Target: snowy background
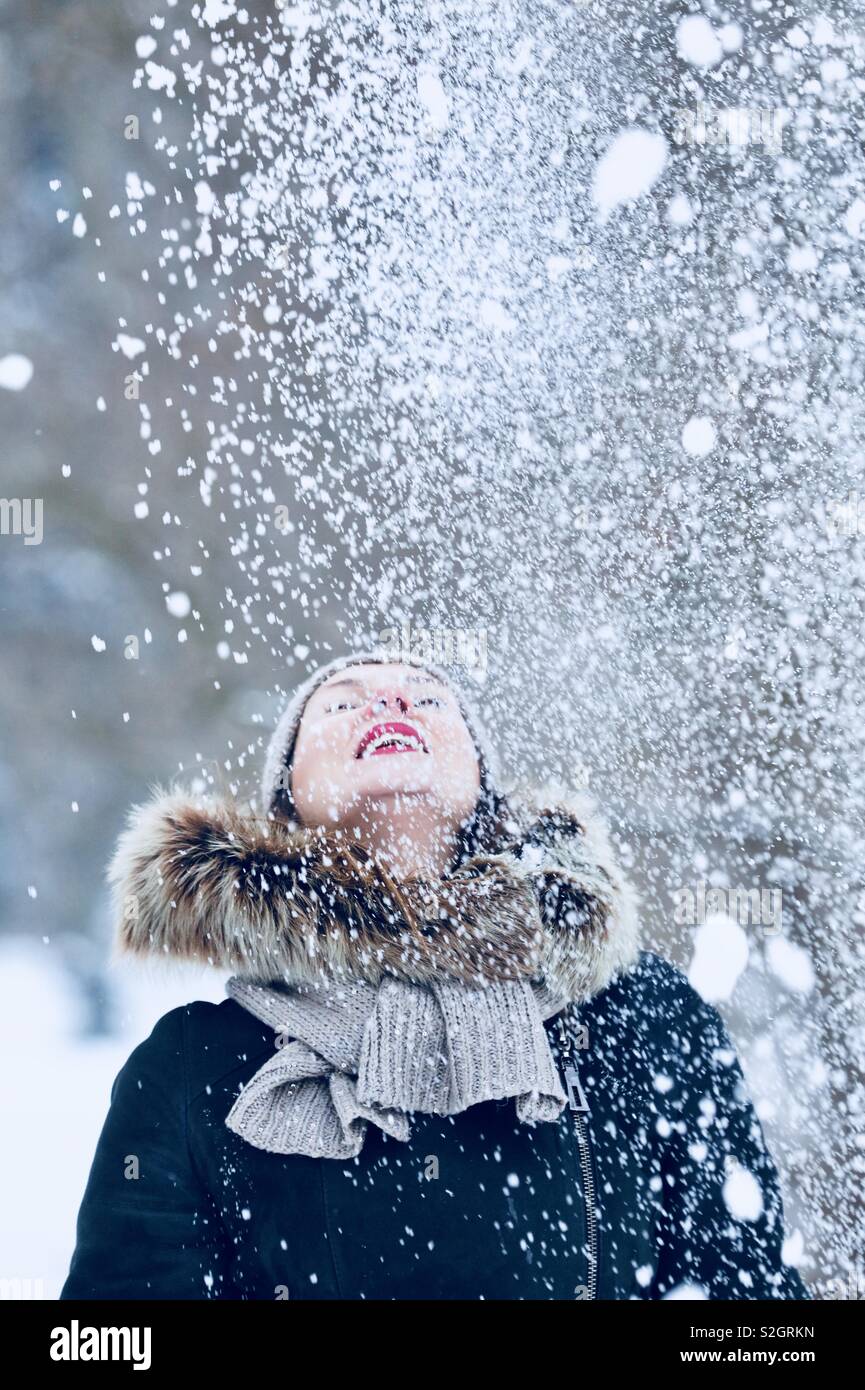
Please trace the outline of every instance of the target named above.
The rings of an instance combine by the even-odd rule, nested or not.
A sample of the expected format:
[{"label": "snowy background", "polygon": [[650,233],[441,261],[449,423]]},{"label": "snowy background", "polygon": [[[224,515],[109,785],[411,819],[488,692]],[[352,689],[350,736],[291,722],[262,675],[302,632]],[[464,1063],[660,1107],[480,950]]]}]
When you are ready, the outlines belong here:
[{"label": "snowy background", "polygon": [[[817,1292],[863,1276],[863,639],[863,353],[865,5],[570,3],[560,0],[256,4],[8,0],[0,9],[0,85],[6,206],[0,359],[4,497],[43,500],[42,543],[0,535],[4,638],[0,701],[7,735],[0,770],[4,1114],[19,1142],[2,1147],[2,1277],[41,1279],[50,1298],[65,1278],[78,1204],[115,1072],[162,1012],[187,999],[221,997],[220,976],[106,968],[111,929],[103,869],[128,805],[175,776],[253,792],[263,739],[287,690],[318,661],[398,625],[477,635],[486,658],[471,678],[510,775],[587,783],[609,814],[643,898],[647,944],[677,961],[729,1022],[783,1179],[792,1256]],[[745,920],[729,906],[733,889],[782,892],[781,926]],[[697,924],[676,915],[682,891],[726,893]]]}]

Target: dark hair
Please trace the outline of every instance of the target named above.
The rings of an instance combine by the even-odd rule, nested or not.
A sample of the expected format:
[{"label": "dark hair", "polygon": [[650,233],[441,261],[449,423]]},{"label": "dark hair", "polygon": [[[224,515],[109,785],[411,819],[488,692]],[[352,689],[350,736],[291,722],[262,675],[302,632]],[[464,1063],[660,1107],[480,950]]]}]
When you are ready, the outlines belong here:
[{"label": "dark hair", "polygon": [[476,855],[497,854],[514,840],[517,824],[506,795],[482,783],[477,803],[469,818],[460,827],[457,837],[457,847],[451,871],[460,867],[468,860]]}]

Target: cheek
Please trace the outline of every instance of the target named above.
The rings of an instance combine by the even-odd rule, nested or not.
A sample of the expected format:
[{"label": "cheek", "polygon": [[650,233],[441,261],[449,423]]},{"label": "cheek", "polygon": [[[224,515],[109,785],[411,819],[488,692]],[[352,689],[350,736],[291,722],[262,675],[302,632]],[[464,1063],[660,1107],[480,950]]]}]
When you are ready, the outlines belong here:
[{"label": "cheek", "polygon": [[346,755],[344,744],[344,738],[340,739],[338,730],[331,727],[323,726],[301,731],[299,735],[293,759],[292,784],[296,801],[312,789],[320,787],[323,780],[333,776],[334,771],[344,763]]},{"label": "cheek", "polygon": [[339,732],[334,726],[318,725],[304,733],[302,746],[301,750],[307,760],[331,755],[342,748],[343,740],[339,736]]},{"label": "cheek", "polygon": [[442,758],[449,776],[464,783],[479,782],[479,772],[477,754],[470,733],[464,724],[453,724],[442,732]]}]

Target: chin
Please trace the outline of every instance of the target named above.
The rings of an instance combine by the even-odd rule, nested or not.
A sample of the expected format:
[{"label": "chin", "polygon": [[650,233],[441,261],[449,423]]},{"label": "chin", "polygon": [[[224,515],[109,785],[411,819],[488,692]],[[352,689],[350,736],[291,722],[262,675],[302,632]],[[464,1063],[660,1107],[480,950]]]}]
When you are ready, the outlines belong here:
[{"label": "chin", "polygon": [[377,779],[365,785],[360,791],[360,795],[368,797],[370,796],[429,795],[439,799],[441,794],[436,786],[419,776],[412,777],[406,776],[392,779]]}]

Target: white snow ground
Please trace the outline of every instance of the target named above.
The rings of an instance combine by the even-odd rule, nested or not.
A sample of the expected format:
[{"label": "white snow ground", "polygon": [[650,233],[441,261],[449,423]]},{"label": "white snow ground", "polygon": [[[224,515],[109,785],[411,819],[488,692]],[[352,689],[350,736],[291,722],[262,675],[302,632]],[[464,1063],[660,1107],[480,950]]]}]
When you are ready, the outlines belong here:
[{"label": "white snow ground", "polygon": [[17,937],[0,946],[0,1106],[4,1119],[4,1141],[0,1150],[0,1280],[20,1280],[33,1297],[58,1298],[74,1247],[76,1218],[100,1129],[107,1113],[112,1082],[134,1047],[147,1036],[159,1017],[176,1006],[198,998],[217,1002],[224,997],[224,973],[177,967],[158,973],[132,965],[114,972],[122,998],[122,1032],[116,1037],[89,1042],[80,1037],[81,1018],[74,988],[48,947]]}]

